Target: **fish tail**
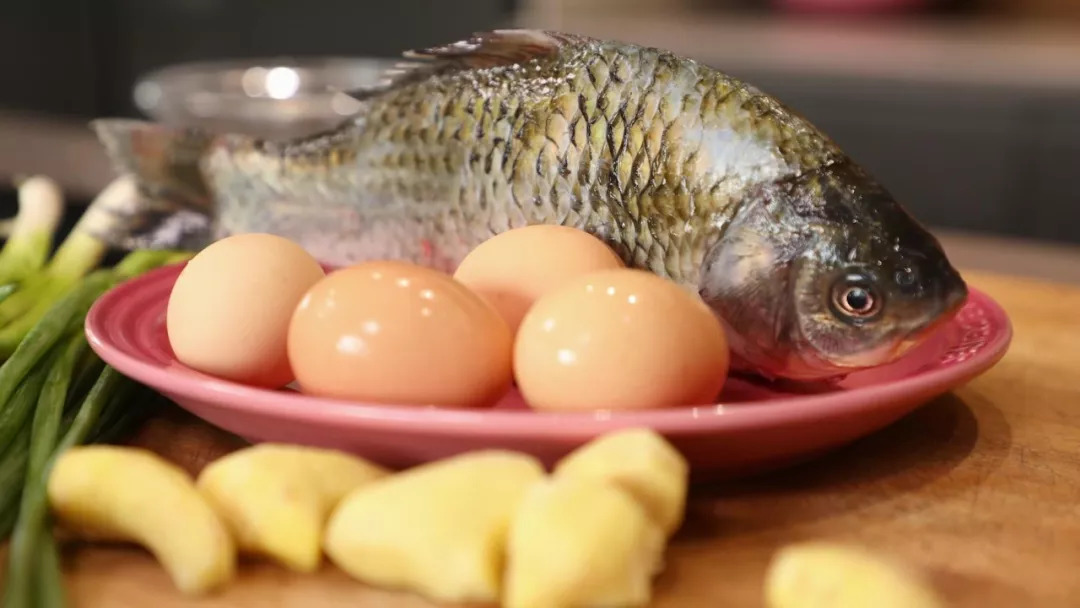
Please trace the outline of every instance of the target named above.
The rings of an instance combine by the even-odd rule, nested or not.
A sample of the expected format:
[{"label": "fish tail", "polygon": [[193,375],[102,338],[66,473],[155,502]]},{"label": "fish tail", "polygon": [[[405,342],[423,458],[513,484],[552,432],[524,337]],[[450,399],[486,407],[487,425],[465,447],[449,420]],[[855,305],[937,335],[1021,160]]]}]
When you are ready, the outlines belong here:
[{"label": "fish tail", "polygon": [[210,240],[213,213],[212,194],[201,170],[202,159],[209,153],[217,139],[207,132],[130,119],[99,119],[90,123],[119,174],[132,177],[138,194],[135,198],[104,210],[114,216],[108,231],[98,236],[112,245],[126,249],[143,248],[198,248]]}]

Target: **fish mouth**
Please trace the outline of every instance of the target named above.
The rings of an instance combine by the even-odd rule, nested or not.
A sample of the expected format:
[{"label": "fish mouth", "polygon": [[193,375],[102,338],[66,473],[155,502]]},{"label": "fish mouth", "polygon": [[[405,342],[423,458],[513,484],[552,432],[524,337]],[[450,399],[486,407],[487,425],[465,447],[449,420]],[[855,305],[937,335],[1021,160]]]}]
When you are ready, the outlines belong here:
[{"label": "fish mouth", "polygon": [[[966,304],[969,294],[965,284],[961,280],[957,285],[950,289],[936,315],[932,316],[929,321],[910,331],[900,339],[883,349],[877,349],[859,354],[855,359],[856,366],[865,368],[883,365],[897,361],[909,352],[922,344],[939,329],[950,322]],[[858,365],[860,359],[871,359],[880,354],[885,355],[871,365]]]},{"label": "fish mouth", "polygon": [[966,284],[956,275],[955,283],[949,289],[936,314],[931,317],[929,321],[910,331],[901,342],[904,352],[919,344],[941,327],[950,322],[966,304],[970,294]]},{"label": "fish mouth", "polygon": [[967,301],[967,292],[949,296],[939,312],[931,321],[901,335],[897,339],[887,340],[876,346],[850,355],[826,358],[818,354],[800,353],[800,364],[796,367],[801,370],[800,376],[804,378],[820,378],[832,375],[842,375],[890,364],[895,362],[923,343],[940,328],[952,320]]},{"label": "fish mouth", "polygon": [[969,290],[958,274],[954,272],[951,283],[946,290],[946,294],[936,312],[924,322],[907,332],[895,341],[889,341],[873,349],[834,361],[837,366],[853,370],[858,368],[865,369],[895,362],[923,343],[940,328],[950,322],[966,304],[969,296]]},{"label": "fish mouth", "polygon": [[887,341],[875,347],[853,354],[829,359],[826,364],[845,373],[868,369],[891,363],[899,358],[916,344],[905,339],[893,341]]},{"label": "fish mouth", "polygon": [[971,292],[964,281],[957,275],[955,279],[955,283],[947,294],[938,321],[950,319],[954,315],[966,304]]}]

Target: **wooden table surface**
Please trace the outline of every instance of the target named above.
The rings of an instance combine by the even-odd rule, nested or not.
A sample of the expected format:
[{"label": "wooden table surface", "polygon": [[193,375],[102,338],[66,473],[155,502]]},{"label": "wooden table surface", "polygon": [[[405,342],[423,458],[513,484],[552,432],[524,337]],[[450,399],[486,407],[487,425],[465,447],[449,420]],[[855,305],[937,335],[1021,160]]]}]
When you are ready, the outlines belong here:
[{"label": "wooden table surface", "polygon": [[[952,606],[1080,606],[1080,380],[1080,287],[970,272],[967,279],[999,300],[1014,320],[1015,338],[1009,353],[995,368],[963,388],[934,401],[886,429],[816,461],[792,469],[734,483],[696,488],[689,505],[687,523],[670,545],[668,569],[656,582],[656,606],[762,606],[762,578],[771,555],[783,544],[812,538],[859,542],[923,567]],[[174,591],[159,566],[138,549],[70,547],[64,556],[73,605],[99,608],[176,607],[418,608],[432,605],[411,595],[369,589],[328,566],[314,576],[293,575],[268,564],[244,563],[237,581],[217,595],[199,600],[185,600]],[[179,413],[151,422],[139,439],[192,469],[236,445],[232,439]]]}]

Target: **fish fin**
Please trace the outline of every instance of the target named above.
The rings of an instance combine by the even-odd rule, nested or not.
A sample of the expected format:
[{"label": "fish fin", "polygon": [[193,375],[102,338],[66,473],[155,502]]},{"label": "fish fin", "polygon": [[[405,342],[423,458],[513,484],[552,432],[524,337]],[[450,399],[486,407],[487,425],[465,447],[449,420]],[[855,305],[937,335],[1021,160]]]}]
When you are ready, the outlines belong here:
[{"label": "fish fin", "polygon": [[103,210],[114,217],[106,230],[98,236],[110,244],[124,249],[197,246],[210,238],[212,207],[212,197],[200,168],[201,161],[215,143],[215,138],[206,132],[129,119],[100,119],[91,122],[91,127],[97,134],[116,170],[122,175],[129,175],[134,179],[135,189],[134,195],[107,205]]},{"label": "fish fin", "polygon": [[200,168],[201,161],[214,142],[214,137],[200,130],[175,127],[143,121],[126,119],[100,119],[90,122],[114,165],[121,174],[133,174],[140,191],[154,198],[171,201],[190,209],[209,209],[211,197]]},{"label": "fish fin", "polygon": [[554,54],[565,45],[585,40],[578,36],[558,32],[528,29],[503,29],[474,33],[470,38],[452,43],[423,49],[406,51],[402,56],[410,61],[400,62],[385,72],[382,80],[369,87],[345,91],[350,96],[360,100],[396,88],[427,79],[433,76],[471,69],[480,69],[517,64]]},{"label": "fish fin", "polygon": [[555,53],[564,45],[577,40],[575,36],[554,32],[525,29],[505,29],[476,33],[469,39],[439,46],[405,52],[404,57],[414,59],[432,59],[457,65],[462,69],[490,67],[520,63],[539,57],[548,56]]},{"label": "fish fin", "polygon": [[133,195],[129,201],[116,201],[97,210],[108,216],[105,220],[84,225],[85,229],[113,247],[125,250],[146,249],[200,249],[213,240],[211,218],[204,213],[176,207],[171,201],[151,198],[133,188]]}]

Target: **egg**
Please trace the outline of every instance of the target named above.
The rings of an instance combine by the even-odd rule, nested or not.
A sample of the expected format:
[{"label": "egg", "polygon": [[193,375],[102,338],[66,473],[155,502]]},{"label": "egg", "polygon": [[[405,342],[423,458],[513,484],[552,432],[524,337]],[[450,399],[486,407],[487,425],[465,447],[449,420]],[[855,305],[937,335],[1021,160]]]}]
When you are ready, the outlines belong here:
[{"label": "egg", "polygon": [[467,255],[454,273],[454,278],[466,285],[489,301],[500,313],[515,333],[527,311],[538,298],[568,279],[591,272],[624,267],[623,262],[603,241],[582,230],[558,225],[533,225],[501,233],[483,242]]},{"label": "egg", "polygon": [[490,304],[443,272],[402,262],[380,261],[365,263],[333,272],[306,292],[295,311],[289,328],[288,345],[289,357],[301,390],[312,395],[370,402],[466,407],[491,406],[507,392],[512,380],[512,335],[507,325]]},{"label": "egg", "polygon": [[170,294],[167,306],[166,321],[168,339],[177,359],[186,366],[214,376],[246,384],[268,388],[280,388],[293,380],[287,353],[288,328],[294,309],[307,290],[324,276],[324,271],[317,261],[298,245],[287,239],[275,235],[254,233],[231,236],[213,243],[194,256],[181,271]]},{"label": "egg", "polygon": [[729,351],[722,326],[709,308],[693,293],[664,278],[642,270],[625,268],[592,273],[572,279],[540,298],[525,316],[518,332],[513,353],[516,382],[526,402],[537,410],[629,410],[712,403],[722,388],[729,366]]}]

